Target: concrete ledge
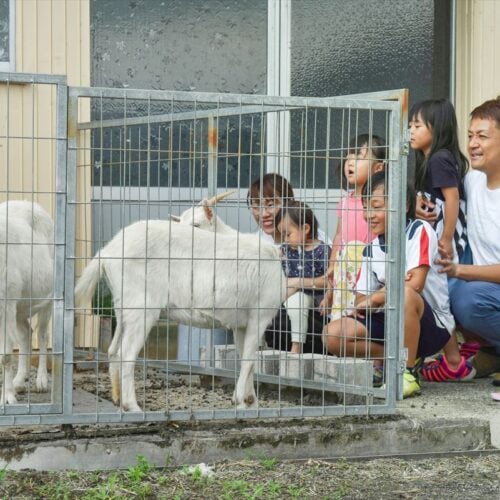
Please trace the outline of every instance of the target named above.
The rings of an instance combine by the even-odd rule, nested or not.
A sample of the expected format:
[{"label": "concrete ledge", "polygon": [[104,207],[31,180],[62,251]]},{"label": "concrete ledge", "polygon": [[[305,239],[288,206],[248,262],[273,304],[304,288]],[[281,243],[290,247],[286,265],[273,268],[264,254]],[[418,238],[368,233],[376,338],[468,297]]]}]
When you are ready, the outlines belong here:
[{"label": "concrete ledge", "polygon": [[81,470],[96,470],[124,468],[134,464],[139,453],[158,466],[174,465],[268,457],[283,459],[358,457],[373,455],[385,455],[478,450],[492,448],[489,422],[469,419],[414,420],[382,417],[283,421],[268,423],[244,423],[223,422],[165,425],[120,426],[64,427],[31,431],[31,435],[23,428],[17,436],[15,430],[0,434],[0,468],[50,470],[74,469]]}]

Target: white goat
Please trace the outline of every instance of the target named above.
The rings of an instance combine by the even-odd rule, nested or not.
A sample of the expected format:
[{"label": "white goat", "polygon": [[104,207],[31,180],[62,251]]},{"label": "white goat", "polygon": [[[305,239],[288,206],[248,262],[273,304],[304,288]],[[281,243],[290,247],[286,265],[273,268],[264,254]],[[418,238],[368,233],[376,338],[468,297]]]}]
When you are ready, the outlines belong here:
[{"label": "white goat", "polygon": [[[51,296],[53,288],[53,260],[54,230],[52,218],[37,204],[27,201],[11,201],[0,204],[0,363],[3,367],[4,380],[0,403],[13,404],[17,402],[16,393],[24,390],[24,384],[29,374],[30,361],[29,357],[30,347],[31,320],[36,313],[38,321],[39,360],[36,383],[36,390],[40,392],[48,390],[48,383],[46,354],[47,350],[47,329],[51,314]],[[13,380],[12,365],[13,344],[19,344],[19,358],[17,375]]]},{"label": "white goat", "polygon": [[76,286],[75,299],[78,304],[91,299],[100,277],[104,275],[113,296],[117,322],[115,334],[108,352],[113,402],[126,411],[142,411],[136,402],[134,375],[135,362],[149,332],[164,309],[171,320],[203,328],[225,327],[233,330],[241,361],[241,368],[233,400],[239,407],[252,406],[257,402],[253,382],[254,359],[262,335],[284,299],[286,282],[280,262],[279,252],[272,245],[260,244],[255,235],[243,235],[232,230],[233,234],[215,233],[184,224],[150,220],[138,222],[124,228],[104,247],[100,250],[85,269]]}]

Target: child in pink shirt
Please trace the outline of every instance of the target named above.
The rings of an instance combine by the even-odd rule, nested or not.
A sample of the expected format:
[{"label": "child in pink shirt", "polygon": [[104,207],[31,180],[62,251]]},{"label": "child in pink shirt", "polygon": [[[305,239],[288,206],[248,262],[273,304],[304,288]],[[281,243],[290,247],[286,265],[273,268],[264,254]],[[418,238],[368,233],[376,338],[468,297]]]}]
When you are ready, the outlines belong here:
[{"label": "child in pink shirt", "polygon": [[362,252],[366,244],[374,239],[363,216],[363,208],[361,194],[363,187],[371,174],[385,169],[386,151],[386,145],[384,140],[376,135],[362,134],[352,140],[346,155],[343,168],[348,184],[355,188],[340,200],[337,210],[338,224],[331,251],[327,275],[330,287],[322,303],[323,312],[331,312],[332,319],[339,319],[346,310],[354,306],[356,277],[362,263]]}]

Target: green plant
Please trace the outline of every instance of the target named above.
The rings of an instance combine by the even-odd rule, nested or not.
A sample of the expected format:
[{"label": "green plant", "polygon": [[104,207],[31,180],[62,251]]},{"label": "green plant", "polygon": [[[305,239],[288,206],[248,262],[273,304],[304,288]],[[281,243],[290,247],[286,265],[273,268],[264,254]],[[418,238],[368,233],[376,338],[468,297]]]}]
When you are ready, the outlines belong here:
[{"label": "green plant", "polygon": [[151,471],[153,467],[144,456],[140,455],[136,456],[137,465],[127,469],[127,474],[130,481],[134,483],[138,483],[139,482],[146,477],[147,474]]},{"label": "green plant", "polygon": [[294,499],[304,498],[304,488],[293,485],[290,485],[287,489],[288,494]]},{"label": "green plant", "polygon": [[192,471],[191,473],[191,477],[193,481],[197,481],[201,479],[202,477],[202,472],[201,468],[197,465]]},{"label": "green plant", "polygon": [[247,481],[241,480],[230,480],[223,483],[224,494],[224,498],[231,499],[231,500],[237,496],[247,497],[248,495],[249,485]]},{"label": "green plant", "polygon": [[276,458],[265,458],[260,461],[260,462],[263,467],[267,470],[270,471],[275,469],[277,462],[278,462]]},{"label": "green plant", "polygon": [[93,298],[92,305],[92,311],[94,315],[112,318],[112,327],[114,331],[116,324],[116,317],[113,304],[113,299],[110,291],[105,282],[101,281],[98,286]]},{"label": "green plant", "polygon": [[269,492],[272,496],[276,496],[280,495],[282,489],[282,485],[280,483],[273,481],[269,481],[267,484],[267,485]]}]

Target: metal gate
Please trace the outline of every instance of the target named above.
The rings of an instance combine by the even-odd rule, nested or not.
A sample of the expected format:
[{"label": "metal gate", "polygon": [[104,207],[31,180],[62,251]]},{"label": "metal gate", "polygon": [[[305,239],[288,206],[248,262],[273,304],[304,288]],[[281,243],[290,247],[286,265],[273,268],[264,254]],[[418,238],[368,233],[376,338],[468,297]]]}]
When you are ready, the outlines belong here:
[{"label": "metal gate", "polygon": [[[401,369],[402,289],[398,284],[403,268],[402,261],[406,171],[403,131],[406,126],[406,91],[327,98],[278,97],[121,89],[67,87],[56,77],[57,99],[56,158],[54,269],[51,390],[47,402],[38,403],[29,388],[16,404],[1,405],[1,423],[105,422],[315,416],[354,414],[384,414],[394,412]],[[335,230],[335,207],[347,187],[336,169],[345,156],[350,140],[362,133],[385,137],[389,192],[388,205],[389,231],[387,260],[386,344],[384,356],[385,386],[377,388],[372,385],[373,361],[369,354],[364,359],[324,354],[294,354],[261,344],[252,358],[257,405],[241,409],[230,401],[243,360],[234,345],[234,333],[213,320],[209,328],[199,328],[194,308],[182,323],[169,320],[170,307],[165,307],[151,329],[146,320],[150,306],[144,300],[143,348],[139,354],[134,373],[139,411],[125,411],[112,405],[109,368],[115,361],[106,357],[117,319],[128,310],[124,303],[116,311],[117,297],[112,297],[106,279],[101,279],[91,302],[74,305],[74,282],[94,255],[111,241],[116,233],[139,220],[168,220],[171,215],[190,214],[200,201],[230,189],[233,193],[213,207],[218,218],[243,234],[258,231],[247,204],[247,192],[252,181],[266,173],[277,172],[291,181],[297,199],[309,203],[327,236]],[[25,81],[32,85],[49,82],[51,78],[38,75],[2,75],[1,82]],[[195,265],[203,256],[191,254],[169,259],[169,266]],[[228,277],[228,286],[238,290],[253,283],[236,282],[237,277]],[[128,262],[125,249],[118,258],[124,267]],[[246,241],[244,236],[235,235],[238,249]],[[129,362],[122,360],[117,370],[123,374]],[[216,232],[212,242],[227,242]],[[67,144],[64,119],[67,104]],[[12,140],[8,130],[1,138]]]}]

